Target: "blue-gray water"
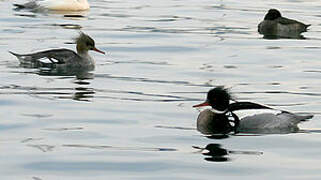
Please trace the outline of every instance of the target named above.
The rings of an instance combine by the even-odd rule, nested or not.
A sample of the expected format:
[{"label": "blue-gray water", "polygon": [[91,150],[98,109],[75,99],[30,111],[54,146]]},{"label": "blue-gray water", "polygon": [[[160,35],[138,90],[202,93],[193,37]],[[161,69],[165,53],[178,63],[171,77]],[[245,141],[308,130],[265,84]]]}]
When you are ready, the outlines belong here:
[{"label": "blue-gray water", "polygon": [[[145,179],[182,179],[186,180],[215,179],[321,179],[321,144],[320,135],[321,92],[320,88],[321,66],[321,30],[320,1],[282,1],[190,0],[161,0],[157,1],[145,0],[90,0],[91,10],[84,14],[85,18],[70,18],[56,13],[44,14],[12,10],[13,1],[3,0],[0,3],[0,46],[1,50],[0,67],[0,160],[0,172],[1,180],[23,179],[38,180],[54,180],[61,179],[76,180],[93,179],[97,180],[110,179],[120,180]],[[248,100],[296,112],[303,112],[315,114],[313,119],[300,125],[301,129],[308,130],[309,133],[281,134],[257,136],[233,136],[223,139],[208,139],[195,130],[198,111],[191,106],[201,102],[210,88],[218,85],[224,85],[232,88],[233,95],[239,100]],[[96,40],[96,47],[108,52],[106,56],[91,52],[96,61],[96,69],[92,72],[73,75],[20,67],[18,60],[7,51],[22,53],[57,47],[76,48],[71,43],[78,33],[77,26]],[[285,16],[299,20],[312,25],[304,40],[289,39],[267,40],[257,33],[257,26],[269,8],[279,8]],[[231,153],[223,157],[213,158],[203,155],[193,146],[204,147],[209,144],[220,144],[222,148],[232,151],[249,151],[254,153]]]}]

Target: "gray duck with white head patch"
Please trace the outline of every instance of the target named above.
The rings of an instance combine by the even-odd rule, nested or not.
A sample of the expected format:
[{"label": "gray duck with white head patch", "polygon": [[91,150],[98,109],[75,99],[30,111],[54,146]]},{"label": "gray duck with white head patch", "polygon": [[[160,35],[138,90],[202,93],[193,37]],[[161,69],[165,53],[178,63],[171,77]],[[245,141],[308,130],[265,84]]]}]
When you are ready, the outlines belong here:
[{"label": "gray duck with white head patch", "polygon": [[282,17],[281,12],[276,9],[270,9],[266,15],[265,16],[263,21],[259,23],[258,28],[258,32],[263,35],[267,37],[271,37],[276,36],[274,37],[294,38],[298,38],[302,37],[301,34],[302,33],[307,31],[310,24],[305,24],[301,22],[295,20]]},{"label": "gray duck with white head patch", "polygon": [[79,36],[76,40],[76,44],[77,53],[69,49],[62,48],[60,49],[54,49],[42,51],[34,53],[26,54],[19,54],[9,51],[12,54],[16,56],[19,60],[21,64],[26,65],[32,65],[36,67],[54,67],[58,66],[69,67],[79,67],[86,68],[95,66],[95,62],[93,58],[89,56],[88,51],[91,50],[104,54],[106,53],[100,50],[95,47],[95,43],[93,39],[89,36],[82,32],[81,31]]}]

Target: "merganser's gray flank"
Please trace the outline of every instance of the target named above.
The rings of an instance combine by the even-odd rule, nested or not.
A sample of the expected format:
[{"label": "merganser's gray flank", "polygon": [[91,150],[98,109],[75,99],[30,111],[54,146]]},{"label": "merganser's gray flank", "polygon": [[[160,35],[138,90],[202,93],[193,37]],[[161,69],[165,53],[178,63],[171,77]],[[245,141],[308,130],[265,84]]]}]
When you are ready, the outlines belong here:
[{"label": "merganser's gray flank", "polygon": [[100,53],[105,54],[103,51],[99,50],[95,47],[95,43],[93,39],[89,36],[82,32],[81,32],[79,36],[76,40],[76,45],[77,53],[71,50],[63,48],[61,49],[54,49],[42,51],[34,53],[26,54],[20,54],[9,51],[12,54],[18,58],[21,64],[32,64],[36,66],[44,66],[49,67],[56,66],[79,67],[83,67],[94,66],[95,62],[93,58],[88,54],[88,51],[92,50]]}]

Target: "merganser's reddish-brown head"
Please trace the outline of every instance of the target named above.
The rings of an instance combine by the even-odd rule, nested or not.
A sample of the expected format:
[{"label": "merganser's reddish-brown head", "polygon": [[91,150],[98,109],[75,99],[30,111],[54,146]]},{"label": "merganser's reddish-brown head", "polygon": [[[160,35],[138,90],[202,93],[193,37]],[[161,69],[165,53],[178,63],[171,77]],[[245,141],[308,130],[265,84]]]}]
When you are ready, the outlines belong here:
[{"label": "merganser's reddish-brown head", "polygon": [[82,32],[80,32],[80,34],[78,38],[76,40],[77,47],[75,48],[77,48],[77,52],[81,54],[85,54],[90,50],[91,50],[104,54],[106,53],[100,50],[95,47],[95,42],[91,37],[86,34]]}]

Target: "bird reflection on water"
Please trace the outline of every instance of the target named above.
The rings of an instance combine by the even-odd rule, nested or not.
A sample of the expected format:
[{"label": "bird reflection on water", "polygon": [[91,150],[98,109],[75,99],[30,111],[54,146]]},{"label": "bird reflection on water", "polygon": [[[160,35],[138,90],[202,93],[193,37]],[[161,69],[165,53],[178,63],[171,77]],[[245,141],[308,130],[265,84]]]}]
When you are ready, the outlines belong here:
[{"label": "bird reflection on water", "polygon": [[67,67],[69,68],[59,67],[42,67],[40,68],[36,66],[30,65],[24,65],[20,64],[20,67],[27,69],[21,73],[30,74],[36,74],[42,76],[55,77],[55,79],[73,79],[73,83],[78,85],[78,87],[65,87],[47,88],[29,87],[25,87],[17,86],[16,88],[8,87],[12,89],[28,90],[25,93],[30,95],[34,97],[44,98],[65,99],[70,99],[78,101],[85,101],[90,102],[94,98],[94,94],[96,93],[94,88],[90,88],[88,87],[94,78],[94,73],[91,72],[95,69],[93,68],[73,68]]},{"label": "bird reflection on water", "polygon": [[264,152],[254,151],[242,151],[228,150],[224,148],[221,147],[221,144],[208,144],[205,148],[194,146],[192,147],[199,150],[198,152],[202,153],[205,156],[204,160],[212,162],[224,162],[229,161],[232,159],[228,156],[232,154],[253,155],[262,155],[263,153]]},{"label": "bird reflection on water", "polygon": [[[89,68],[73,68],[55,67],[53,68],[39,68],[39,70],[35,72],[37,74],[43,76],[75,76],[77,80],[81,80],[92,79],[94,78],[94,74],[90,72],[94,70],[95,69],[91,67]],[[25,66],[21,66],[25,68],[27,67]]]}]

